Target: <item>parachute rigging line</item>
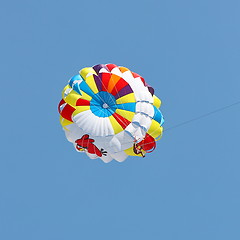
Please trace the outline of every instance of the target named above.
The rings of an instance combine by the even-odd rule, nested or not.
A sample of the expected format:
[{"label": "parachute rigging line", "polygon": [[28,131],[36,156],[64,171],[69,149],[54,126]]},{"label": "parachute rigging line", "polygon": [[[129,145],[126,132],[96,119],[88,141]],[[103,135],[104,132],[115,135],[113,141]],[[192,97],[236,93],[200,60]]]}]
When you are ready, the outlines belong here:
[{"label": "parachute rigging line", "polygon": [[171,127],[167,128],[164,130],[163,131],[165,132],[182,126],[187,125],[190,123],[198,120],[209,116],[216,113],[220,112],[237,105],[240,104],[240,101],[238,101],[236,102],[231,104],[214,110],[210,112],[204,114],[189,120],[183,122],[175,125]]}]

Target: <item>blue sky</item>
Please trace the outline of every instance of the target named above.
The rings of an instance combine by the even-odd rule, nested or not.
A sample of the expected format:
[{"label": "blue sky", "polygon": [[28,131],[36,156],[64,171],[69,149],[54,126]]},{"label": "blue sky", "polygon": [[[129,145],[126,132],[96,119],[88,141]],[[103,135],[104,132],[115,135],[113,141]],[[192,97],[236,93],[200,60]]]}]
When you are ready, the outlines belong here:
[{"label": "blue sky", "polygon": [[61,91],[69,78],[77,73],[81,68],[101,63],[113,63],[127,67],[143,76],[147,82],[155,88],[155,92],[162,100],[162,111],[165,117],[165,129],[240,100],[239,92],[240,28],[240,2],[236,0],[220,1],[214,0],[126,1],[44,1],[15,1],[2,2],[0,11],[1,37],[1,53],[0,57],[2,86],[1,93],[2,103],[1,107],[0,190],[0,238],[4,240],[74,240],[117,239],[210,240],[240,239],[240,213],[239,136],[240,106],[238,105],[172,130],[166,131],[156,150],[144,159],[130,157],[123,163],[112,162],[106,165],[99,160],[91,160],[82,154],[77,153],[66,139],[58,121],[57,104],[61,97]]}]

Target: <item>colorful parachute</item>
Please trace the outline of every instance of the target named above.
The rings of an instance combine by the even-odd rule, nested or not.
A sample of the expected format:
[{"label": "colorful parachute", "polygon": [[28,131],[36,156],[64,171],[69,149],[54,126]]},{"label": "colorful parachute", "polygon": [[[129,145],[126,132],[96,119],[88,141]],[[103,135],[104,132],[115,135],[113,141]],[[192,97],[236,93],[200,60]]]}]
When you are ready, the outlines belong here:
[{"label": "colorful parachute", "polygon": [[164,121],[163,117],[159,109],[161,102],[154,94],[154,89],[148,85],[141,76],[124,67],[119,67],[113,64],[100,64],[80,70],[79,74],[71,78],[68,84],[63,90],[62,95],[62,99],[59,104],[60,122],[65,132],[68,141],[72,142],[76,150],[80,152],[84,152],[91,158],[100,158],[105,162],[109,162],[114,159],[120,162],[124,161],[129,155],[134,156],[144,156],[155,149],[156,145],[156,140],[160,139],[163,130],[162,125]]}]

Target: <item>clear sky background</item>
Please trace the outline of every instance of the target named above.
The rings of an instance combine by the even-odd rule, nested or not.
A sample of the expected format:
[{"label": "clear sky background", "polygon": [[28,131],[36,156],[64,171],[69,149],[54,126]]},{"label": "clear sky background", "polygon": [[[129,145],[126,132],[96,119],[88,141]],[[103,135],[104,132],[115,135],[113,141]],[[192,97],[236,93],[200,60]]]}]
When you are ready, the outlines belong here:
[{"label": "clear sky background", "polygon": [[5,240],[130,240],[134,239],[141,240],[240,240],[240,234],[240,154],[239,149],[240,123],[240,104],[233,107],[166,132],[154,152],[143,159],[130,157],[123,163],[113,162],[106,164],[99,160],[90,160],[85,155],[76,152],[71,143],[67,142],[58,120],[57,104],[61,97],[61,92],[70,77],[78,73],[81,68],[101,63],[113,63],[127,67],[143,76],[149,84],[155,88],[155,94],[161,98],[166,129],[219,108],[239,101],[240,79],[240,0],[196,0],[140,1],[134,0],[110,1],[77,1],[15,0],[2,2],[0,13],[1,37],[0,53],[1,89],[0,189],[0,239]]}]

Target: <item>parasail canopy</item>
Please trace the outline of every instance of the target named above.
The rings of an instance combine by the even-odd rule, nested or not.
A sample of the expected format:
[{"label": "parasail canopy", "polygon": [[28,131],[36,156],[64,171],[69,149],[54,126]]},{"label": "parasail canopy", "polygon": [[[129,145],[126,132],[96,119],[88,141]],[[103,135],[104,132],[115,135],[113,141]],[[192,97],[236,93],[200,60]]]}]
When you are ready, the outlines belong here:
[{"label": "parasail canopy", "polygon": [[160,139],[163,131],[162,125],[164,121],[163,117],[159,109],[161,102],[159,98],[154,95],[154,89],[146,83],[144,79],[139,75],[124,67],[119,67],[113,64],[100,64],[92,67],[84,68],[78,74],[71,78],[63,90],[62,95],[62,99],[59,104],[58,108],[60,115],[60,122],[65,132],[68,141],[72,142],[77,151],[86,153],[91,159],[100,158],[105,162],[109,162],[114,159],[120,162],[124,161],[129,155],[134,156],[144,156],[154,150],[156,146],[156,140]]}]

